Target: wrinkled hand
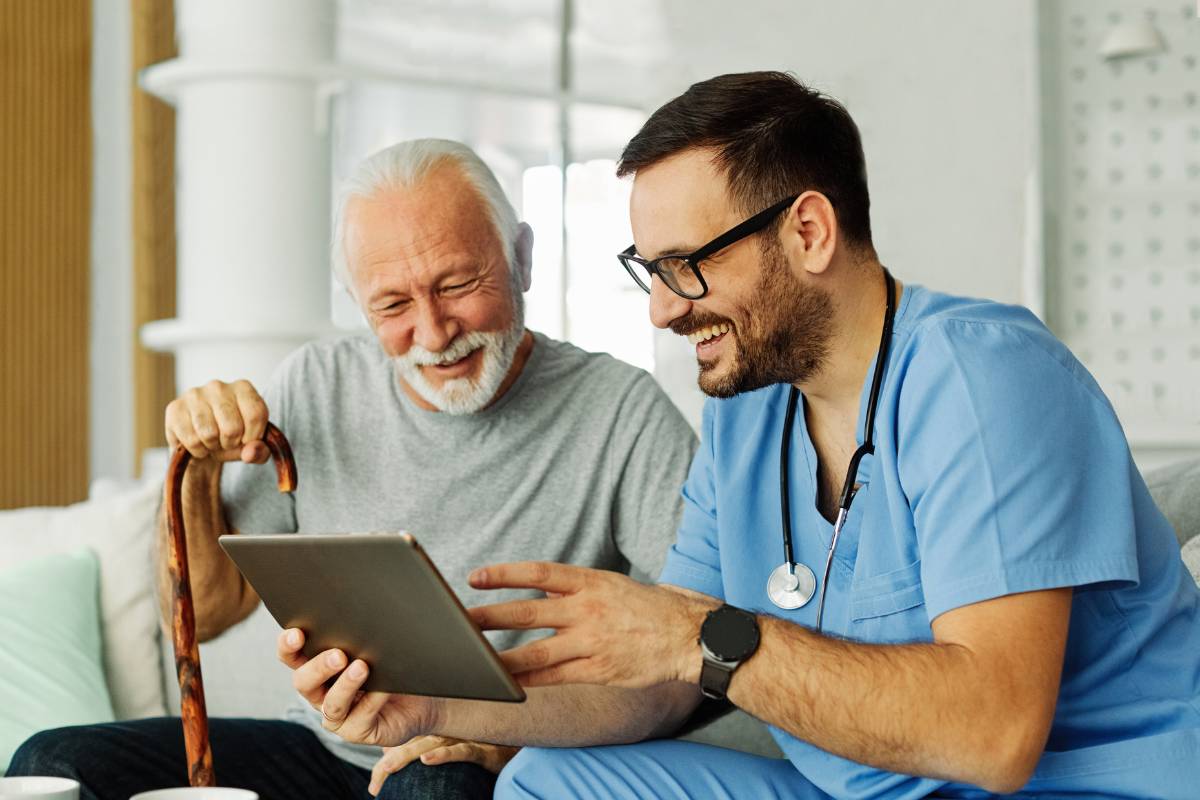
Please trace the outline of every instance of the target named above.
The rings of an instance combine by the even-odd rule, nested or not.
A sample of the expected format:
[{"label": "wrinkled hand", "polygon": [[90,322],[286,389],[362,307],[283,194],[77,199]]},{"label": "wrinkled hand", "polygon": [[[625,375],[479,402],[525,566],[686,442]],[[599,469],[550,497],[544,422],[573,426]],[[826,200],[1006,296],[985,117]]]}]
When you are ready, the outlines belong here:
[{"label": "wrinkled hand", "polygon": [[672,587],[643,585],[619,573],[546,562],[524,562],[489,566],[475,571],[468,580],[476,589],[531,588],[548,593],[545,599],[517,600],[470,609],[471,618],[484,630],[555,628],[556,633],[499,654],[503,662],[524,687],[580,683],[642,688],[674,680],[698,681],[701,658],[697,635],[706,613],[720,604],[714,598]]},{"label": "wrinkled hand", "polygon": [[[293,670],[293,686],[323,717],[323,727],[350,742],[386,746],[403,743],[434,728],[440,716],[442,700],[434,698],[379,692],[363,692],[361,688],[369,673],[368,665],[361,660],[349,661],[345,653],[336,649],[326,650],[310,660],[302,652],[304,633],[294,628],[283,631],[278,638],[277,649],[279,660]],[[330,687],[328,682],[337,677]]]},{"label": "wrinkled hand", "polygon": [[417,737],[399,746],[388,748],[372,769],[369,791],[373,797],[378,794],[388,776],[399,771],[418,758],[426,765],[436,765],[454,762],[467,762],[477,764],[497,775],[521,748],[466,741],[442,736],[427,735]]},{"label": "wrinkled hand", "polygon": [[244,379],[229,384],[214,380],[202,386],[187,390],[168,405],[165,412],[165,432],[168,445],[171,451],[182,444],[196,461],[211,457],[220,462],[240,460],[250,463],[263,463],[271,456],[268,447],[261,441],[269,418],[269,409],[253,385]]}]

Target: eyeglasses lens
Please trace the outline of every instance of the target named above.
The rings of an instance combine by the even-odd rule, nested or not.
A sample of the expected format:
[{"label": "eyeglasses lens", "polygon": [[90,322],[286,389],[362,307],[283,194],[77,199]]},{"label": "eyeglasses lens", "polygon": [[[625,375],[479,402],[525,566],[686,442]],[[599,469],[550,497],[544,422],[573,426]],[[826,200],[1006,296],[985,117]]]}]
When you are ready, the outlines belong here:
[{"label": "eyeglasses lens", "polygon": [[658,261],[658,272],[668,287],[677,293],[686,296],[697,296],[702,290],[702,286],[696,273],[684,258],[666,258]]}]

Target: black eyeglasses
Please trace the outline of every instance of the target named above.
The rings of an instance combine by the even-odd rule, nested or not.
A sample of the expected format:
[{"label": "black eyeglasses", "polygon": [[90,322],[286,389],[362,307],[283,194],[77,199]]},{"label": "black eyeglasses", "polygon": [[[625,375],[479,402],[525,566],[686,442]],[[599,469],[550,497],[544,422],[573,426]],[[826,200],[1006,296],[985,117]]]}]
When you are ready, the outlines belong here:
[{"label": "black eyeglasses", "polygon": [[708,287],[701,273],[700,262],[744,238],[762,230],[779,214],[791,206],[800,195],[793,195],[758,213],[689,254],[668,254],[648,260],[636,255],[636,246],[632,245],[617,256],[619,261],[642,289],[650,294],[653,275],[658,275],[665,285],[675,293],[687,299],[699,299],[708,293]]}]

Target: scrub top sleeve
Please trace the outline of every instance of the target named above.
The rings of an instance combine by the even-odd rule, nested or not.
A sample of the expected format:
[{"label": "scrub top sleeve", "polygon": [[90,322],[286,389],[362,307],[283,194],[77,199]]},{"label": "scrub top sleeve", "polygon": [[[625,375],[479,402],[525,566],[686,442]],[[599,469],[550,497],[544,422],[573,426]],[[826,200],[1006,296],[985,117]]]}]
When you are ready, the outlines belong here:
[{"label": "scrub top sleeve", "polygon": [[683,488],[683,516],[675,543],[668,552],[665,566],[658,579],[659,583],[672,585],[699,592],[723,600],[724,596],[719,553],[713,450],[716,400],[707,400],[703,408],[700,446],[693,459],[687,480]]},{"label": "scrub top sleeve", "polygon": [[1029,326],[959,321],[938,321],[918,333],[922,338],[908,363],[898,405],[897,439],[900,480],[912,511],[917,537],[922,585],[930,621],[948,610],[1008,594],[1064,587],[1084,588],[1137,582],[1138,574],[1135,539],[1132,465],[1124,435],[1110,406],[1090,376],[1049,333]]}]

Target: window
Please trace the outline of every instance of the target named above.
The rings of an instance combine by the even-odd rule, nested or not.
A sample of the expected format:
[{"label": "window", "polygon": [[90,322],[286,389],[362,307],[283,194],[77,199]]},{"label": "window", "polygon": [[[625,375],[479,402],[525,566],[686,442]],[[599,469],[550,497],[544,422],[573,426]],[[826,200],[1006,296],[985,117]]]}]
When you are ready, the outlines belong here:
[{"label": "window", "polygon": [[533,167],[524,171],[522,216],[535,230],[533,286],[528,296],[527,317],[529,326],[556,338],[564,338],[587,351],[604,352],[652,372],[654,368],[654,345],[646,295],[631,281],[614,256],[632,240],[628,217],[629,182],[616,179],[614,160],[598,159],[569,165],[566,199],[567,268],[564,288],[562,264],[562,196],[561,169],[552,165]]}]

